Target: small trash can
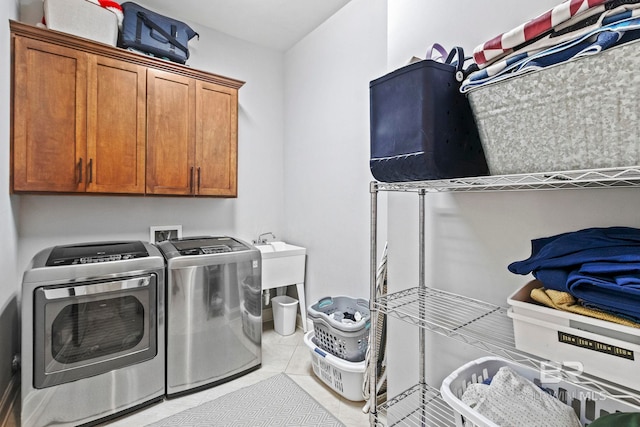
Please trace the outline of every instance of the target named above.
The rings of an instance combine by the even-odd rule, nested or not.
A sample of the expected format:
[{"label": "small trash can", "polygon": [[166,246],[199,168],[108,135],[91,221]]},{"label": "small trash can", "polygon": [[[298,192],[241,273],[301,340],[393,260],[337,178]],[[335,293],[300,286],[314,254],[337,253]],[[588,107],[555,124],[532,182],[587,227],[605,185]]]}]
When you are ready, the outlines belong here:
[{"label": "small trash can", "polygon": [[274,326],[275,331],[281,335],[291,335],[295,332],[297,308],[298,300],[285,295],[286,296],[277,296],[272,299]]}]

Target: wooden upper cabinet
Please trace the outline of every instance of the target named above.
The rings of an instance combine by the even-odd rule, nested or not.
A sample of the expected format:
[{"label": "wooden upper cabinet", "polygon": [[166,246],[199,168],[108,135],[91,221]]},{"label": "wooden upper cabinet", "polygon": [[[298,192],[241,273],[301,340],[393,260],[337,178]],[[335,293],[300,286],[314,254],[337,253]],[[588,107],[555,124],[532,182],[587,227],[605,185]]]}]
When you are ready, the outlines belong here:
[{"label": "wooden upper cabinet", "polygon": [[182,65],[142,55],[63,33],[10,21],[12,40],[12,146],[11,185],[14,192],[35,192],[135,194],[237,197],[237,120],[238,90],[244,82],[193,69]]},{"label": "wooden upper cabinet", "polygon": [[196,189],[198,195],[236,197],[237,191],[237,91],[219,85],[197,81],[196,88]]},{"label": "wooden upper cabinet", "polygon": [[104,193],[126,193],[143,194],[145,189],[146,87],[146,69],[141,66],[98,56],[92,54],[89,58],[88,77],[87,116],[87,166],[86,191]]},{"label": "wooden upper cabinet", "polygon": [[14,89],[13,190],[17,192],[87,192],[144,194],[146,69],[140,66],[17,35],[14,39]]},{"label": "wooden upper cabinet", "polygon": [[162,194],[237,197],[237,90],[216,84],[156,70],[148,70],[147,102],[148,122],[147,149],[147,194]]},{"label": "wooden upper cabinet", "polygon": [[85,180],[84,169],[86,158],[86,53],[34,40],[15,37],[13,96],[13,191],[40,191],[69,192],[84,191]]},{"label": "wooden upper cabinet", "polygon": [[147,153],[147,194],[156,194],[192,195],[194,186],[194,178],[195,106],[193,102],[195,95],[195,81],[190,78],[156,70],[148,70],[147,105],[148,118]]}]

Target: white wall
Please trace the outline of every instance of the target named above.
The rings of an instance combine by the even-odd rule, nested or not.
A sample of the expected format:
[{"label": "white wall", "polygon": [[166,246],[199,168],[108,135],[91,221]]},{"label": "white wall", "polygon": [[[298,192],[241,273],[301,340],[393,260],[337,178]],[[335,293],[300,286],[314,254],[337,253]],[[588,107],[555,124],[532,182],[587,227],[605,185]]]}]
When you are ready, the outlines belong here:
[{"label": "white wall", "polygon": [[16,268],[17,242],[17,234],[15,221],[17,210],[14,200],[9,194],[10,120],[10,60],[10,36],[8,19],[17,19],[18,11],[17,1],[9,0],[0,3],[0,58],[4,58],[0,63],[0,93],[4,94],[0,99],[0,140],[4,141],[0,150],[0,163],[2,172],[0,176],[0,229],[0,271],[2,271],[2,280],[0,280],[0,400],[12,376],[11,362],[12,356],[18,352],[19,340],[19,327],[17,306],[18,282],[18,273]]},{"label": "white wall", "polygon": [[368,183],[372,178],[368,169],[369,147],[369,81],[383,74],[386,66],[386,0],[353,0],[285,54],[285,119],[284,182],[286,229],[296,244],[308,247],[306,285],[307,302],[310,304],[325,296],[345,295],[368,298],[369,290],[368,256],[369,238],[369,198]]},{"label": "white wall", "polygon": [[[507,264],[529,257],[531,239],[594,226],[626,225],[640,227],[640,219],[637,214],[640,204],[636,189],[599,190],[594,189],[529,192],[447,194],[427,195],[426,231],[427,235],[426,265],[427,285],[464,294],[506,307],[506,299],[515,290],[525,284],[528,278],[507,272]],[[477,45],[541,13],[560,2],[556,0],[548,0],[532,3],[519,3],[516,8],[509,0],[493,0],[479,3],[468,0],[441,0],[426,2],[419,0],[394,0],[389,3],[389,71],[403,64],[413,55],[423,56],[427,45],[438,41],[448,48],[459,44],[469,53]],[[417,285],[417,195],[395,194],[389,196],[389,282],[396,290]],[[417,328],[393,321],[390,327],[389,383],[392,396],[418,381]],[[443,337],[428,334],[427,381],[437,387],[445,376],[464,362],[486,354]]]}]

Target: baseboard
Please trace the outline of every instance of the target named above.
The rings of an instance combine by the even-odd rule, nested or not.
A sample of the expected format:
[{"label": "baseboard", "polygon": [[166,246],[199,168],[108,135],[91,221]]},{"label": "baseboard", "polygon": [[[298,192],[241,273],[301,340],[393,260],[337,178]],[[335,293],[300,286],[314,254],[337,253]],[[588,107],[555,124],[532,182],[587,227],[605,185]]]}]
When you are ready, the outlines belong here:
[{"label": "baseboard", "polygon": [[19,425],[18,420],[13,417],[17,417],[18,406],[19,402],[20,384],[20,375],[17,371],[12,377],[4,393],[0,398],[0,426],[15,426]]}]

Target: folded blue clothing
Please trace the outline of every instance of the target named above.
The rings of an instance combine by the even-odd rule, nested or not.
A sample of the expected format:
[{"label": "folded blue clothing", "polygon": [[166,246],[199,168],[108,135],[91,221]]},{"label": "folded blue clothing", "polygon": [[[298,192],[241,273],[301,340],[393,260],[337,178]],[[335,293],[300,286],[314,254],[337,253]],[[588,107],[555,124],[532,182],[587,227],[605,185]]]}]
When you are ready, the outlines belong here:
[{"label": "folded blue clothing", "polygon": [[640,264],[620,262],[591,262],[583,265],[580,269],[580,273],[586,274],[599,275],[599,274],[607,276],[615,275],[621,277],[624,275],[629,275],[634,276],[640,273]]},{"label": "folded blue clothing", "polygon": [[587,308],[600,310],[617,316],[628,320],[633,322],[640,323],[640,314],[637,310],[633,315],[629,315],[619,312],[614,308],[599,305],[599,304],[590,303],[583,300],[579,300],[580,305]]},{"label": "folded blue clothing", "polygon": [[640,316],[640,273],[633,274],[627,273],[611,277],[590,275],[581,270],[570,273],[567,280],[567,287],[572,295],[590,305],[606,311],[617,313],[637,320]]},{"label": "folded blue clothing", "polygon": [[608,227],[606,228],[590,228],[532,240],[532,253],[528,259],[511,263],[507,268],[513,273],[525,275],[538,270],[556,268],[566,269],[581,265],[587,262],[607,261],[626,262],[640,262],[640,229],[628,227]]},{"label": "folded blue clothing", "polygon": [[541,269],[533,272],[533,276],[541,282],[542,282],[545,288],[565,292],[569,292],[567,285],[567,280],[571,270],[569,269],[553,268],[548,269]]},{"label": "folded blue clothing", "polygon": [[608,228],[591,228],[538,239],[532,240],[532,254],[528,259],[510,264],[508,268],[513,273],[525,275],[531,273],[549,289],[567,292],[586,303],[604,310],[635,319],[640,319],[640,229],[628,227],[610,227]]},{"label": "folded blue clothing", "polygon": [[[620,274],[618,268],[612,267],[615,265],[624,265],[623,269],[628,270],[632,268],[640,268],[640,246],[620,246],[618,247],[610,247],[586,249],[579,252],[548,260],[548,262],[538,264],[535,269],[521,269],[512,268],[516,263],[510,264],[509,269],[513,273],[526,275],[531,272],[533,276],[542,282],[546,288],[567,292],[570,292],[567,282],[569,274],[574,270],[584,267],[592,263],[602,265],[602,269],[597,272],[587,272],[584,274],[605,275],[613,275]],[[609,271],[605,270],[605,265],[609,265]]]}]

